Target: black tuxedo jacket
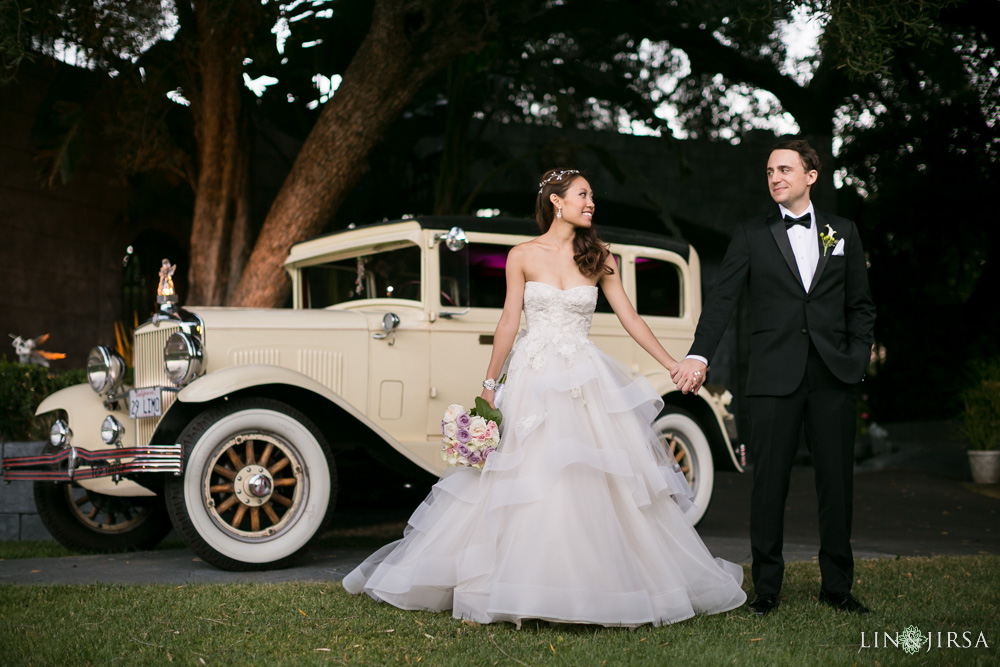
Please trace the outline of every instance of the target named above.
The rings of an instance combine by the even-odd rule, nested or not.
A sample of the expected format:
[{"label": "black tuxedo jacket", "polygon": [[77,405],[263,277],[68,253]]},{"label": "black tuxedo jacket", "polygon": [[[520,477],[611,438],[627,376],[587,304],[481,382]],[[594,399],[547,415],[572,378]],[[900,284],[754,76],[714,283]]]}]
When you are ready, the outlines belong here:
[{"label": "black tuxedo jacket", "polygon": [[[875,316],[875,309],[869,289],[865,256],[856,226],[852,221],[814,210],[820,258],[809,290],[803,285],[780,212],[775,205],[772,213],[743,223],[735,232],[699,321],[690,353],[711,359],[730,320],[744,285],[749,287],[751,331],[747,395],[783,396],[792,393],[799,385],[804,375],[810,340],[831,372],[844,383],[861,382],[869,362]],[[825,254],[818,236],[828,224],[844,242],[844,255],[834,255],[831,247]]]}]

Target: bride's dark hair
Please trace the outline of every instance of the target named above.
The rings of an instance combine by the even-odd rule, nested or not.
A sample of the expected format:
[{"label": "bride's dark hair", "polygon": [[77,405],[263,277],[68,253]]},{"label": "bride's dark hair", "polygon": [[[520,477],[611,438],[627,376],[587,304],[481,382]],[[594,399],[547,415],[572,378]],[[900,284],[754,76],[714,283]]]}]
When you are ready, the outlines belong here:
[{"label": "bride's dark hair", "polygon": [[[584,175],[577,170],[569,169],[553,169],[544,173],[539,180],[539,189],[535,208],[536,220],[542,234],[548,231],[555,217],[555,207],[549,196],[554,193],[563,199],[573,180]],[[595,228],[592,224],[589,228],[577,227],[573,243],[574,254],[573,258],[582,274],[588,277],[593,277],[603,273],[610,274],[615,272],[605,264],[609,253],[607,245],[598,238]]]}]

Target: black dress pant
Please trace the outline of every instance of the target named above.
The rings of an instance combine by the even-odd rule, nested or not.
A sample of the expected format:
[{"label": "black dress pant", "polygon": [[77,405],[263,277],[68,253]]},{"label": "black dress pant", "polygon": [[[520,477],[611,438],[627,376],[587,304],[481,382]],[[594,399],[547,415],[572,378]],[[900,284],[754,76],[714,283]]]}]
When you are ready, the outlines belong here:
[{"label": "black dress pant", "polygon": [[853,555],[850,543],[853,495],[853,476],[857,405],[857,385],[843,383],[831,373],[811,344],[805,374],[799,387],[788,396],[749,396],[747,400],[751,422],[750,450],[754,466],[750,525],[752,556],[752,575],[756,594],[779,594],[785,565],[782,554],[785,506],[791,470],[803,427],[812,454],[819,509],[820,546],[819,559],[823,589],[833,593],[850,593],[853,577]]}]

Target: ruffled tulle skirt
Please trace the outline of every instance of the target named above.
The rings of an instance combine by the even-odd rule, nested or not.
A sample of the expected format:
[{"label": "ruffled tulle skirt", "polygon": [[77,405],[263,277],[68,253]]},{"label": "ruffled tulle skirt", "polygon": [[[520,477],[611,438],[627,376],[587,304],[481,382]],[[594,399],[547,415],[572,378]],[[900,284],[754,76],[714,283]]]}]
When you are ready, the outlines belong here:
[{"label": "ruffled tulle skirt", "polygon": [[410,518],[402,539],[379,549],[346,577],[342,585],[351,593],[362,592],[403,609],[453,610],[453,616],[483,623],[529,619],[622,626],[673,623],[698,614],[712,614],[736,608],[745,602],[741,566],[711,556],[684,513],[692,508],[690,487],[671,458],[666,456],[651,425],[663,403],[645,378],[632,379],[590,342],[574,350],[547,349],[544,341],[519,340],[512,354],[503,404],[504,421],[500,448],[490,456],[483,470],[450,468]]}]

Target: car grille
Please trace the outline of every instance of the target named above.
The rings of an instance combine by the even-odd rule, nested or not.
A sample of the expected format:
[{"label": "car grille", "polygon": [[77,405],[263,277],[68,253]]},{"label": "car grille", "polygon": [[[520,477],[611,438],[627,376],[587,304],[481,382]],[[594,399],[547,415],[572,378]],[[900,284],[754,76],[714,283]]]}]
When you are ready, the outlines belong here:
[{"label": "car grille", "polygon": [[[163,322],[158,326],[145,328],[135,333],[134,350],[134,384],[135,388],[159,387],[177,387],[166,376],[163,361],[163,350],[168,338],[181,328],[177,323]],[[145,446],[149,443],[160,418],[151,417],[136,420],[136,446]],[[165,413],[176,398],[176,391],[163,391],[161,395],[161,414]]]}]

